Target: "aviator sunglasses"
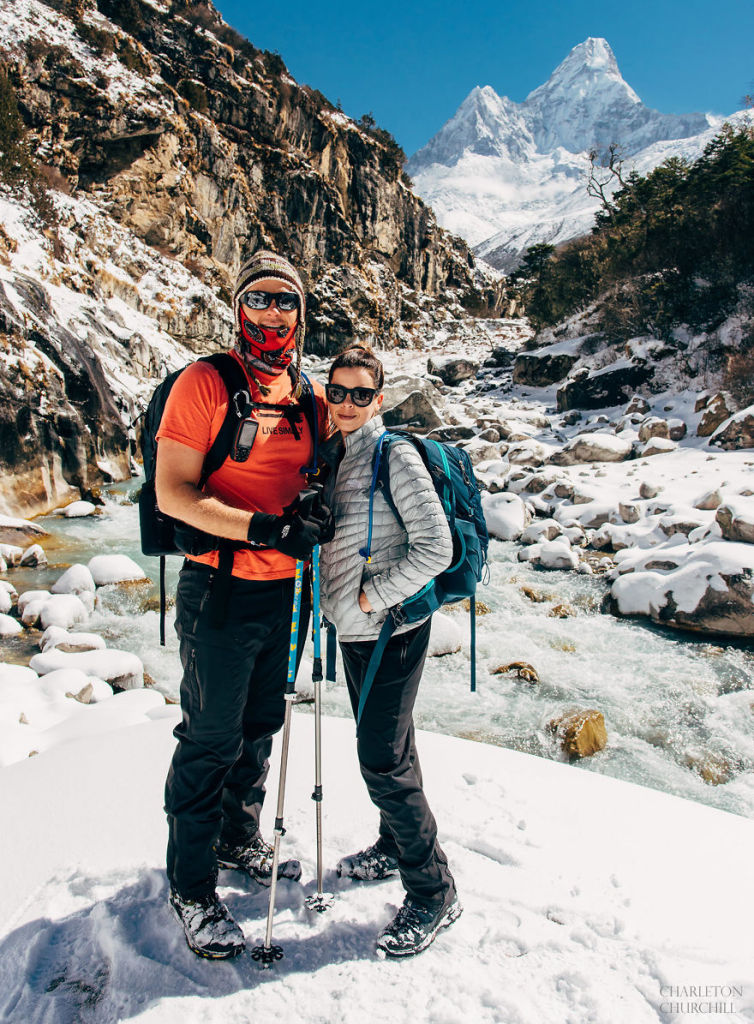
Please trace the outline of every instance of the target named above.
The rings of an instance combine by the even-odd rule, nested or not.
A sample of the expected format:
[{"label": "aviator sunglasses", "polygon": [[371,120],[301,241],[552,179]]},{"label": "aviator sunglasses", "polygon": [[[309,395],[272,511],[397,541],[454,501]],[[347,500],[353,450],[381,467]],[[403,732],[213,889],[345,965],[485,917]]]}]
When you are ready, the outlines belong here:
[{"label": "aviator sunglasses", "polygon": [[241,303],[254,310],[263,310],[269,308],[273,301],[281,312],[289,312],[299,309],[299,296],[294,292],[269,292],[257,290],[249,290],[241,296]]},{"label": "aviator sunglasses", "polygon": [[371,403],[378,391],[377,389],[365,387],[359,387],[349,388],[336,384],[328,384],[326,388],[327,400],[333,404],[340,404],[345,401],[346,397],[350,396],[354,405],[358,407],[366,407]]}]

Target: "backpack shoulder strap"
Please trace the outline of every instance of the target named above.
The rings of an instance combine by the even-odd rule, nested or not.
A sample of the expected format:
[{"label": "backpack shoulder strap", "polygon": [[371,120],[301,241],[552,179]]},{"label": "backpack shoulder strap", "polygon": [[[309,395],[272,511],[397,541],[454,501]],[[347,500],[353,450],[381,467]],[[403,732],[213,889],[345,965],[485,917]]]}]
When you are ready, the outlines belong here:
[{"label": "backpack shoulder strap", "polygon": [[311,464],[307,466],[302,466],[300,472],[305,475],[316,475],[319,469],[319,416],[316,395],[312,383],[306,374],[301,370],[301,381],[302,385],[301,396],[301,404],[311,433],[313,447]]},{"label": "backpack shoulder strap", "polygon": [[215,353],[200,360],[213,366],[220,375],[228,393],[229,400],[226,416],[216,436],[205,457],[199,487],[202,488],[210,476],[219,469],[230,453],[237,423],[243,414],[243,408],[239,410],[235,397],[240,394],[244,396],[243,407],[250,402],[247,379],[243,370],[236,360],[228,353]]}]

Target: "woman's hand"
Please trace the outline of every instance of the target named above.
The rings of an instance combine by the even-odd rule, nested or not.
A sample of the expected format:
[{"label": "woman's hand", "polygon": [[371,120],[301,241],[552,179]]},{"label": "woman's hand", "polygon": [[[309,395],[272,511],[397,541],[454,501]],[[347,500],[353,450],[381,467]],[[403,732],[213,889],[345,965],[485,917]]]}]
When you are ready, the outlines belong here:
[{"label": "woman's hand", "polygon": [[370,603],[363,590],[361,590],[359,594],[358,601],[360,609],[365,613],[369,613],[373,611],[373,608]]}]

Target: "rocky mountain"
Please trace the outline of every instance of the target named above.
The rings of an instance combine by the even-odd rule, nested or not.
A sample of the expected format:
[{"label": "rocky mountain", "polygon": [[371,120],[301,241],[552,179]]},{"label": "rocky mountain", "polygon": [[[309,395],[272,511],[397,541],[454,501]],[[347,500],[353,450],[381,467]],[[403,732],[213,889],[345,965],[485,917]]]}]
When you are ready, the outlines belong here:
[{"label": "rocky mountain", "polygon": [[[278,55],[258,50],[226,25],[210,2],[199,0],[5,0],[0,30],[6,145],[14,131],[27,141],[33,175],[0,181],[0,428],[5,510],[37,511],[128,472],[134,420],[160,373],[230,342],[229,296],[240,261],[259,244],[286,252],[305,273],[311,292],[308,332],[312,348],[327,353],[356,338],[387,345],[419,343],[441,324],[473,331],[470,314],[496,315],[501,290],[477,270],[467,246],[438,228],[432,211],[409,189],[401,169],[403,154],[387,131],[348,119],[319,93],[294,82]],[[8,127],[14,111],[21,127]]]},{"label": "rocky mountain", "polygon": [[648,108],[623,78],[607,40],[591,38],[575,47],[544,84],[532,92],[522,104],[500,96],[489,86],[475,88],[444,127],[406,165],[418,192],[432,206],[441,224],[466,239],[479,256],[502,271],[515,266],[521,252],[536,242],[559,243],[590,229],[599,203],[586,193],[590,150],[604,160],[611,145],[616,144],[626,166],[645,173],[671,154],[696,158],[722,122],[707,114],[669,115]]}]

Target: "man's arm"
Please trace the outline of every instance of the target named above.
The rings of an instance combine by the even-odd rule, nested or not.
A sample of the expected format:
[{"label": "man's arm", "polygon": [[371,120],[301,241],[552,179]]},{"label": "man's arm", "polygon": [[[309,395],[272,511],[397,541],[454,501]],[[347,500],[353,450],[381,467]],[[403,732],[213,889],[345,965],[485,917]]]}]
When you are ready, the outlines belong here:
[{"label": "man's arm", "polygon": [[205,457],[203,453],[170,438],[162,437],[158,444],[155,485],[157,500],[160,510],[170,516],[213,535],[246,542],[252,514],[248,511],[231,507],[216,498],[203,493],[198,487]]}]

